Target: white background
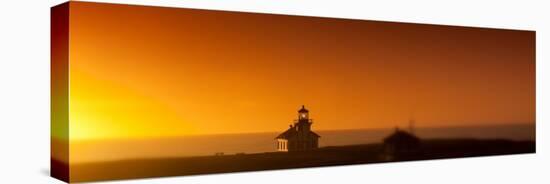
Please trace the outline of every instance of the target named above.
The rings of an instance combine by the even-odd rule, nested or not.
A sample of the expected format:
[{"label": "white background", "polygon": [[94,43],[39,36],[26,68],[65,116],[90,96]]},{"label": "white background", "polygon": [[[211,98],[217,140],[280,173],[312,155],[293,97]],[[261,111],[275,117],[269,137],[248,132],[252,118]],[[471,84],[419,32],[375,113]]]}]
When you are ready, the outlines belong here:
[{"label": "white background", "polygon": [[[277,183],[407,183],[549,183],[550,163],[549,96],[549,82],[550,26],[549,6],[542,0],[491,1],[469,0],[450,1],[434,0],[390,0],[371,2],[364,0],[333,0],[329,1],[309,0],[229,0],[220,1],[208,0],[197,1],[169,0],[131,0],[117,1],[112,0],[103,2],[120,2],[138,4],[271,13],[393,21],[500,28],[537,30],[537,150],[536,154],[396,163],[272,171],[225,174],[118,181],[109,183]],[[0,183],[63,183],[48,176],[49,169],[49,8],[64,1],[56,0],[22,1],[16,0],[10,1],[2,0],[0,7],[0,155]]]}]

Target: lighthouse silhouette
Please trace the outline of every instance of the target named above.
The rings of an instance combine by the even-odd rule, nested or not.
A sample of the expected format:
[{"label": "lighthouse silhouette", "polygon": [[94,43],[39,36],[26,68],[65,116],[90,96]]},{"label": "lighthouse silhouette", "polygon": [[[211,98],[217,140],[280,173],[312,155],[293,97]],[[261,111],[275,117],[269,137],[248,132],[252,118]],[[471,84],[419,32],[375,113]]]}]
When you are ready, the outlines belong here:
[{"label": "lighthouse silhouette", "polygon": [[309,110],[306,109],[304,105],[298,110],[298,117],[290,127],[284,132],[279,135],[275,138],[277,142],[277,151],[284,152],[300,151],[309,150],[313,149],[318,148],[318,141],[320,137],[319,135],[311,130],[311,125],[313,124],[313,120],[309,118]]}]

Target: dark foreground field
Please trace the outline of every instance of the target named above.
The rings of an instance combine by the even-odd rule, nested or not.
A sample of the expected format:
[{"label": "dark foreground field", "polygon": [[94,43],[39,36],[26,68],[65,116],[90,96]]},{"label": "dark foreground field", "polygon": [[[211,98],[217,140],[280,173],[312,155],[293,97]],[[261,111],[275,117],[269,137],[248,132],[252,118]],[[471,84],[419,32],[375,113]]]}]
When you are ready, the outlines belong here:
[{"label": "dark foreground field", "polygon": [[91,163],[71,165],[70,170],[70,182],[94,181],[153,177],[231,172],[264,170],[341,165],[388,162],[410,160],[420,160],[465,157],[527,153],[535,153],[535,141],[485,140],[463,139],[454,139],[452,140],[423,140],[419,150],[412,154],[388,160],[384,152],[383,144],[374,144],[326,147],[306,152],[286,153],[263,153],[251,154],[173,158],[126,160],[107,162]]}]

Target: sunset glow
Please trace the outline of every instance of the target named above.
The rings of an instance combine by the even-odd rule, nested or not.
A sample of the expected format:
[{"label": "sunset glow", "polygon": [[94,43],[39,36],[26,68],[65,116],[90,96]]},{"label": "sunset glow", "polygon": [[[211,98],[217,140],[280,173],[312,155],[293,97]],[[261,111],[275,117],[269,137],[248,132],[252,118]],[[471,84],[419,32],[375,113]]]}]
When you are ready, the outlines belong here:
[{"label": "sunset glow", "polygon": [[287,16],[132,6],[91,4],[83,5],[72,1],[70,11],[70,133],[71,140],[102,139],[280,131],[289,125],[296,116],[295,111],[303,104],[307,105],[315,122],[315,127],[320,130],[374,128],[405,126],[410,118],[414,118],[421,127],[434,127],[522,123],[533,124],[535,120],[535,35],[530,32],[404,24]]}]

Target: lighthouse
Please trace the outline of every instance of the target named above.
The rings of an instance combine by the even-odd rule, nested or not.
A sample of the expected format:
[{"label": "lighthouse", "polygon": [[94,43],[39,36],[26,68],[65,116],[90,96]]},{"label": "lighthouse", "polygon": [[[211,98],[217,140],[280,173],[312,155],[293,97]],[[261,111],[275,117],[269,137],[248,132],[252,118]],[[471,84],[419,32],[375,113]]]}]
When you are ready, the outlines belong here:
[{"label": "lighthouse", "polygon": [[275,138],[277,142],[277,151],[284,152],[300,151],[309,150],[313,149],[318,148],[318,141],[320,136],[311,130],[311,125],[313,124],[313,120],[309,118],[309,110],[306,109],[304,105],[298,110],[298,116],[296,120],[290,126],[287,130]]}]

